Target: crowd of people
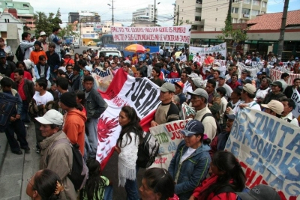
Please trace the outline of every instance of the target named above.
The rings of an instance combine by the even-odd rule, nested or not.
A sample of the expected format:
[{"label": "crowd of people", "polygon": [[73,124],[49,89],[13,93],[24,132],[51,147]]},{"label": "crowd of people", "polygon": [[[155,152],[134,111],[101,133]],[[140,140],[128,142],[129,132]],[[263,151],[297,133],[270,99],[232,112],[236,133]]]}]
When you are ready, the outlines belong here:
[{"label": "crowd of people", "polygon": [[[28,154],[30,150],[26,137],[26,129],[33,120],[36,136],[36,146],[35,151],[41,155],[40,169],[28,183],[27,194],[34,199],[78,199],[106,199],[112,182],[102,175],[100,164],[96,159],[98,141],[97,126],[100,115],[105,112],[107,105],[97,89],[96,80],[91,76],[110,69],[114,74],[119,70],[124,70],[128,75],[138,78],[147,78],[160,88],[160,103],[151,122],[151,127],[182,119],[192,118],[181,131],[183,139],[179,145],[168,169],[152,168],[145,171],[140,188],[136,181],[139,167],[136,163],[139,144],[143,142],[143,132],[138,115],[134,108],[127,106],[122,107],[118,119],[121,130],[115,150],[118,154],[118,169],[119,185],[125,188],[127,195],[125,199],[134,200],[141,199],[146,200],[154,199],[161,200],[224,199],[231,200],[239,198],[244,200],[259,199],[280,199],[276,191],[267,186],[259,185],[249,190],[245,189],[246,177],[239,163],[232,153],[223,151],[238,111],[247,108],[260,110],[290,123],[294,126],[299,126],[298,120],[292,113],[296,106],[291,97],[294,91],[300,92],[300,78],[293,79],[293,85],[288,85],[289,73],[283,73],[280,80],[271,81],[270,71],[277,61],[272,52],[264,59],[257,53],[227,55],[227,59],[218,53],[206,55],[202,63],[198,53],[193,60],[188,60],[188,50],[175,48],[166,55],[163,50],[154,55],[146,54],[144,58],[132,57],[104,56],[91,49],[78,54],[62,53],[61,48],[62,41],[57,35],[60,28],[55,28],[46,43],[47,34],[41,31],[39,40],[31,41],[31,33],[23,32],[20,46],[25,58],[14,63],[4,50],[4,44],[0,43],[0,54],[1,92],[11,97],[14,104],[4,131],[12,152],[16,154],[23,154],[22,149]],[[72,169],[73,161],[72,147],[69,143],[79,145],[79,149],[89,169],[89,178],[79,195],[68,175]],[[247,69],[240,70],[237,65],[240,61],[246,65],[253,61],[264,62],[264,66],[254,78]],[[194,109],[194,114],[183,116],[182,107],[185,103]],[[295,59],[290,62],[294,70],[299,69],[299,60]],[[225,67],[213,60],[226,59]],[[173,83],[165,82],[166,78],[177,80]],[[174,55],[177,51],[181,51],[179,56]]]}]

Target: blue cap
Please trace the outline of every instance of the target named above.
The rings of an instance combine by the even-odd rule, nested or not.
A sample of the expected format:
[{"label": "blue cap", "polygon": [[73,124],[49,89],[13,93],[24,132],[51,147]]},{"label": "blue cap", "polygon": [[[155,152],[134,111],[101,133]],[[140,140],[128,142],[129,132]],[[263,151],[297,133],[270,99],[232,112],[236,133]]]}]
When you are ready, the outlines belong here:
[{"label": "blue cap", "polygon": [[6,53],[4,51],[0,51],[0,58],[6,57]]},{"label": "blue cap", "polygon": [[200,121],[196,120],[191,120],[189,121],[188,121],[184,129],[180,131],[184,136],[191,136],[197,134],[203,134],[204,132],[204,127],[202,123]]},{"label": "blue cap", "polygon": [[220,75],[219,78],[225,79],[225,75]]},{"label": "blue cap", "polygon": [[262,75],[262,72],[258,72],[257,75]]}]

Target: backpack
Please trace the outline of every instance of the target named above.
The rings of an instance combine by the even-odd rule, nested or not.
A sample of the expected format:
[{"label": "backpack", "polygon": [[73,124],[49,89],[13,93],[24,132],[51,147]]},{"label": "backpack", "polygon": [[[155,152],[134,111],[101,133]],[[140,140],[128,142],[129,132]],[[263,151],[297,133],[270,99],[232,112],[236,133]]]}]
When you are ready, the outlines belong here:
[{"label": "backpack", "polygon": [[55,142],[51,147],[52,150],[57,144],[63,143],[70,144],[72,148],[73,159],[73,163],[71,172],[68,175],[68,177],[72,182],[76,191],[77,191],[83,188],[88,178],[88,175],[89,171],[87,166],[80,151],[79,150],[79,145],[77,144],[71,144],[68,139],[64,138]]},{"label": "backpack", "polygon": [[138,147],[138,156],[136,164],[138,166],[142,168],[147,168],[152,165],[152,164],[155,160],[155,157],[158,155],[159,147],[160,146],[158,140],[149,132],[144,132],[143,135],[143,141]]},{"label": "backpack", "polygon": [[204,114],[204,115],[200,121],[201,122],[206,118],[204,117],[210,116],[214,118],[216,123],[217,128],[216,135],[216,136],[220,134],[222,131],[221,125],[219,124],[213,116],[212,113],[208,113]]},{"label": "backpack", "polygon": [[27,49],[26,50],[25,48],[23,53],[20,46],[20,44],[17,49],[15,54],[18,61],[23,61],[25,56],[25,53]]}]

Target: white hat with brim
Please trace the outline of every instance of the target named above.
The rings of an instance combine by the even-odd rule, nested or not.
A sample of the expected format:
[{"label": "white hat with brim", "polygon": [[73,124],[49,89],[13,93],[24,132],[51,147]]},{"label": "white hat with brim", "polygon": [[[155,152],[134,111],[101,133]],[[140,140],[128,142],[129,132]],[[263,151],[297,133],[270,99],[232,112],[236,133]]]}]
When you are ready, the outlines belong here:
[{"label": "white hat with brim", "polygon": [[35,118],[39,123],[44,124],[49,124],[62,125],[63,123],[63,115],[59,112],[53,109],[52,109],[48,111],[41,117],[37,117]]}]

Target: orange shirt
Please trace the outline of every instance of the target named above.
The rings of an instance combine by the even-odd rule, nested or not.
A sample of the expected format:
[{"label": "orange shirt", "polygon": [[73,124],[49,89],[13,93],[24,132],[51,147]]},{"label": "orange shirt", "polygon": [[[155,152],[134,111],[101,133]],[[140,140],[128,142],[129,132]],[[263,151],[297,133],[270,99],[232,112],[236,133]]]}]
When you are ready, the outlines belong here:
[{"label": "orange shirt", "polygon": [[44,55],[47,61],[47,56],[45,52],[46,51],[32,51],[30,55],[30,59],[35,65],[38,64],[39,60],[39,56],[42,55]]}]

